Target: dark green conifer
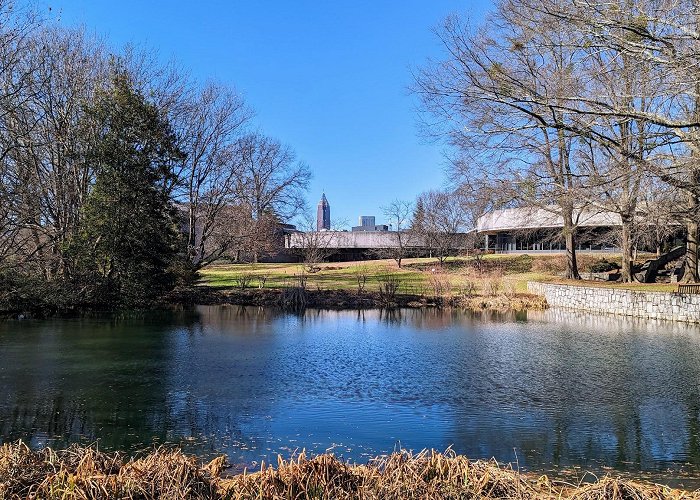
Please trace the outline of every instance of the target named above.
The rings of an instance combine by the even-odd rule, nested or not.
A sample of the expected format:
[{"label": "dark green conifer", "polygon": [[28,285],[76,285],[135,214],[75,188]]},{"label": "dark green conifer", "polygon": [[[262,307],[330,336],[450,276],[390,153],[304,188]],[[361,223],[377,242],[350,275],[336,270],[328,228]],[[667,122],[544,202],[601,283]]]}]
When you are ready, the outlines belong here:
[{"label": "dark green conifer", "polygon": [[76,257],[73,276],[84,282],[88,302],[120,307],[136,307],[151,304],[174,287],[175,277],[172,265],[178,261],[179,237],[175,211],[167,189],[174,181],[173,165],[183,159],[168,121],[132,84],[126,73],[117,71],[113,78],[112,85],[88,111],[91,122],[98,125],[97,139],[90,156],[96,171],[95,185],[84,207],[80,233],[76,239],[77,251],[73,252]]}]

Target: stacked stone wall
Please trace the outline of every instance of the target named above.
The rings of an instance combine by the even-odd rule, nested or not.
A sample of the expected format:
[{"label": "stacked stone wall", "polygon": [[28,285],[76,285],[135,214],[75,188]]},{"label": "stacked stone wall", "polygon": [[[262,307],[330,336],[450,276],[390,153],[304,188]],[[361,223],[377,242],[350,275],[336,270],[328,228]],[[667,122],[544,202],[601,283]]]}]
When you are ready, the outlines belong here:
[{"label": "stacked stone wall", "polygon": [[628,290],[603,287],[592,287],[565,285],[534,282],[528,282],[528,291],[533,294],[544,296],[549,306],[588,311],[598,313],[611,314],[654,319],[700,323],[700,294],[683,294],[664,292],[652,292]]}]

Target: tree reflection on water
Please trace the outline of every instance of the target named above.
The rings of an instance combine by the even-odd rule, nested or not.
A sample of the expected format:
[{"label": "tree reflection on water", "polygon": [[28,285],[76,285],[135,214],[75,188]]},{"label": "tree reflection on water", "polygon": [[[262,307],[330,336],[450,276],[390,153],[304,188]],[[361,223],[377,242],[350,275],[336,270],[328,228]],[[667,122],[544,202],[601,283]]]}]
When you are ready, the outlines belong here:
[{"label": "tree reflection on water", "polygon": [[3,441],[23,439],[33,446],[65,447],[71,443],[99,441],[100,448],[134,452],[157,443],[172,443],[205,457],[225,451],[233,462],[251,464],[304,448],[310,453],[332,450],[355,461],[391,451],[396,447],[445,449],[449,446],[474,458],[495,458],[534,470],[613,467],[620,470],[660,473],[669,469],[696,472],[700,469],[700,329],[689,325],[635,320],[552,310],[524,313],[466,313],[455,310],[333,311],[309,310],[302,314],[288,314],[268,307],[207,306],[184,312],[134,318],[5,322],[0,327],[0,436]]}]

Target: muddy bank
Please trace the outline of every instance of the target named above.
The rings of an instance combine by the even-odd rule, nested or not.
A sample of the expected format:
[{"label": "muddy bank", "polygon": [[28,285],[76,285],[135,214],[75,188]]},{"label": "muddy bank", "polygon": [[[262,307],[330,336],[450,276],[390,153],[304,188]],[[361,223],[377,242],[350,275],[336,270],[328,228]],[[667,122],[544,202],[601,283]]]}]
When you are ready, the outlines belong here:
[{"label": "muddy bank", "polygon": [[215,305],[222,304],[260,306],[289,306],[289,308],[303,307],[340,310],[347,309],[398,308],[443,307],[459,307],[472,310],[520,311],[530,309],[545,309],[547,305],[546,300],[535,295],[524,294],[484,296],[480,295],[435,297],[411,294],[397,294],[391,298],[376,292],[359,293],[347,290],[251,289],[217,288],[201,286],[180,295],[173,299],[177,303],[188,304]]},{"label": "muddy bank", "polygon": [[203,285],[178,289],[169,293],[158,302],[142,309],[121,310],[84,305],[61,309],[36,308],[11,310],[0,310],[0,319],[22,319],[67,318],[118,313],[139,313],[200,305],[231,305],[281,307],[285,309],[296,310],[307,308],[335,310],[393,308],[453,307],[474,311],[494,311],[503,312],[547,309],[547,301],[542,297],[528,293],[485,295],[478,294],[437,296],[397,293],[391,296],[373,291],[358,292],[347,290],[333,290],[289,288],[221,288]]}]

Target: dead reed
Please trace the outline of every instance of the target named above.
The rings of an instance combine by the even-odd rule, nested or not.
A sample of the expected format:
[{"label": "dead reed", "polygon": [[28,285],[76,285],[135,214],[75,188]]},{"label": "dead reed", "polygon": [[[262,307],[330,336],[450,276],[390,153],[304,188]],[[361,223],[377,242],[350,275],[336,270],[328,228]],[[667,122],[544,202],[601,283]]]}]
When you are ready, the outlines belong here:
[{"label": "dead reed", "polygon": [[55,451],[48,448],[33,452],[22,441],[14,444],[4,444],[0,449],[0,500],[29,499],[174,499],[201,499],[220,498],[218,490],[218,476],[220,469],[216,461],[207,466],[200,466],[195,457],[189,457],[178,451],[158,449],[144,457],[125,461],[122,455],[100,453],[95,448],[73,446],[65,450]]},{"label": "dead reed", "polygon": [[308,295],[306,287],[288,287],[283,289],[278,300],[278,304],[282,309],[290,311],[303,311],[306,307],[308,303]]},{"label": "dead reed", "polygon": [[61,451],[48,449],[33,451],[20,442],[0,446],[0,499],[200,499],[430,499],[457,498],[492,499],[661,500],[700,499],[700,494],[647,483],[622,480],[606,477],[594,483],[575,486],[555,483],[544,476],[538,478],[515,471],[491,461],[472,461],[449,450],[445,454],[427,450],[417,454],[400,452],[372,460],[366,465],[351,465],[329,454],[320,455],[309,459],[303,453],[290,461],[279,459],[277,467],[263,466],[260,471],[224,478],[220,475],[225,461],[223,457],[204,465],[178,451],[158,449],[144,457],[127,460],[121,455],[101,453],[91,447],[74,447]]},{"label": "dead reed", "polygon": [[456,296],[452,298],[451,305],[475,311],[483,310],[500,311],[516,311],[542,309],[547,309],[547,303],[544,297],[528,294],[518,294],[514,293],[491,295],[487,296],[483,295],[472,295]]}]

